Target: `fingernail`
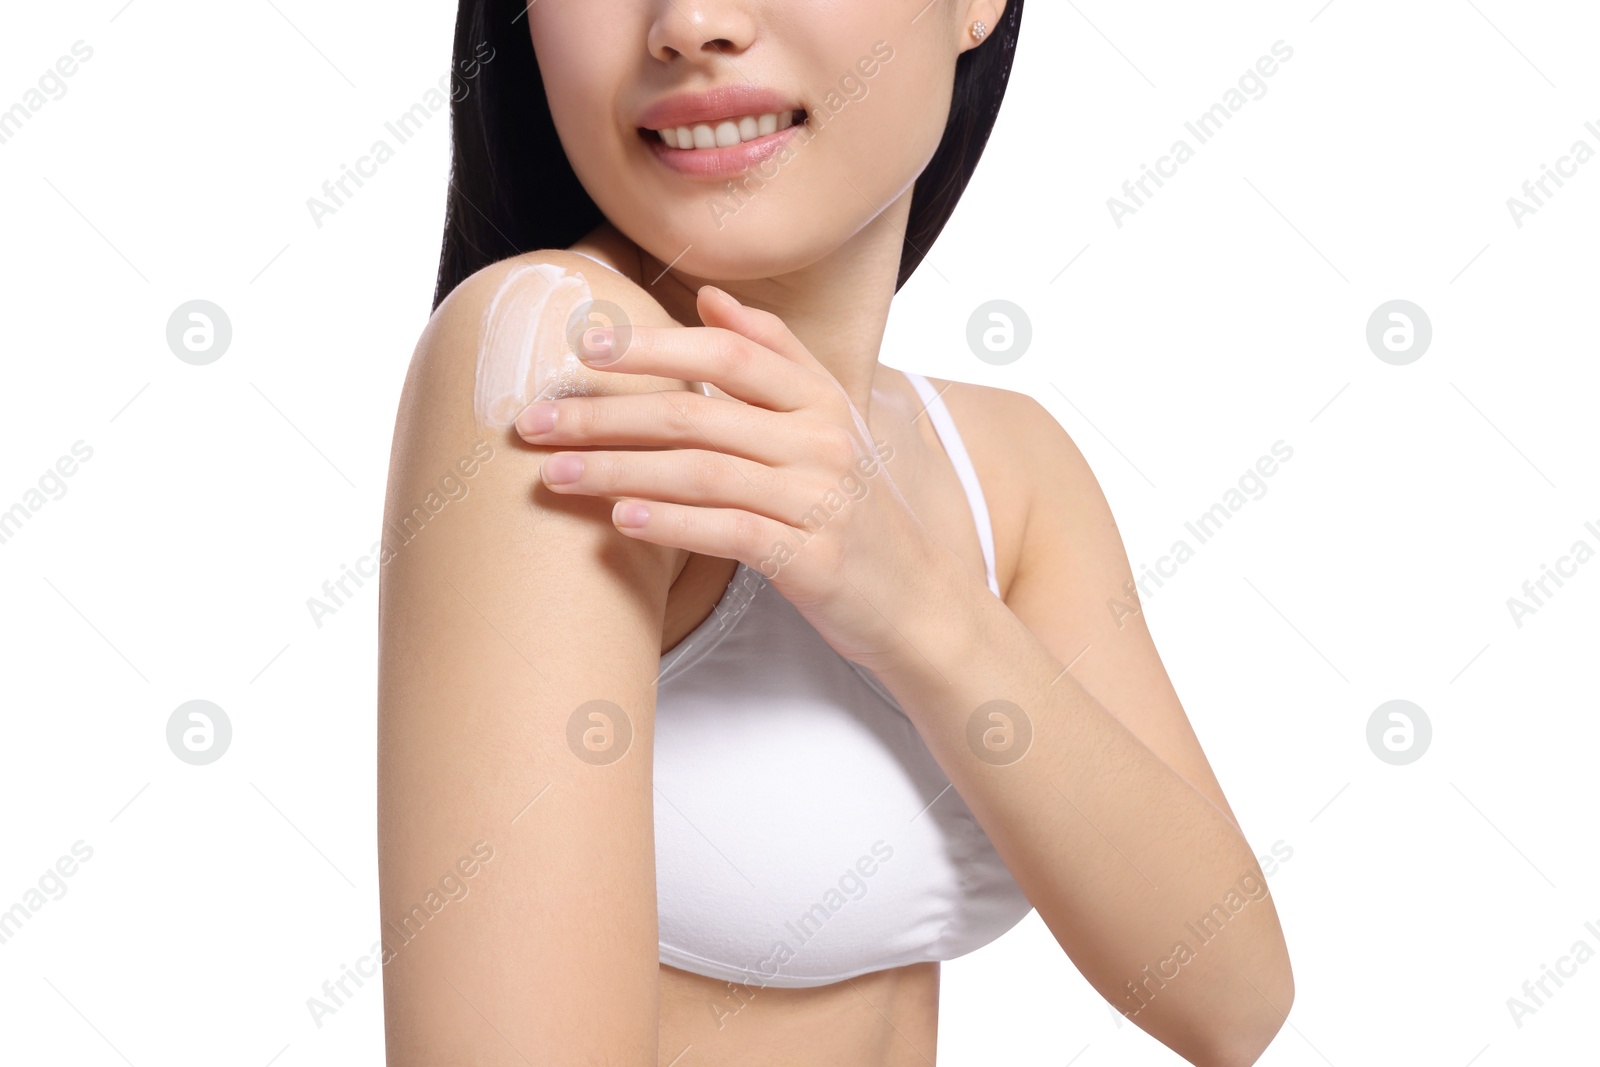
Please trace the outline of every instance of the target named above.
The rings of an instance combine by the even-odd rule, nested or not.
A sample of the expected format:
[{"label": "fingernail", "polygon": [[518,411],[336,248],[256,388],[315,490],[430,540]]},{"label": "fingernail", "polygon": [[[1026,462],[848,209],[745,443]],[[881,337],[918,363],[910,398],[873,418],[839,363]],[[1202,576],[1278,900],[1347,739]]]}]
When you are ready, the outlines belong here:
[{"label": "fingernail", "polygon": [[596,365],[601,365],[611,362],[615,357],[613,350],[613,329],[609,327],[596,327],[588,330],[582,335],[579,356],[584,362]]},{"label": "fingernail", "polygon": [[525,435],[535,435],[549,432],[555,425],[558,409],[556,404],[549,402],[543,402],[529,406],[521,412],[516,421],[518,431]]},{"label": "fingernail", "polygon": [[740,306],[738,301],[727,292],[714,285],[707,284],[703,288],[708,289],[716,298],[725,303],[736,306]]},{"label": "fingernail", "polygon": [[570,454],[558,454],[546,458],[542,465],[542,477],[547,484],[564,484],[576,481],[583,474],[584,462],[581,456]]},{"label": "fingernail", "polygon": [[649,510],[646,505],[636,502],[619,502],[614,509],[614,522],[619,526],[633,528],[643,527],[648,522]]}]

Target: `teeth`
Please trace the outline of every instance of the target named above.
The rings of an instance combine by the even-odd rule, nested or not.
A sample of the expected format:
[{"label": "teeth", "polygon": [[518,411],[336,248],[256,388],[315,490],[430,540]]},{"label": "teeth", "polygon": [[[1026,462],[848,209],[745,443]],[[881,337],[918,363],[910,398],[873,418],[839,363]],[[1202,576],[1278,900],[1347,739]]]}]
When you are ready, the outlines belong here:
[{"label": "teeth", "polygon": [[662,141],[670,147],[681,149],[703,149],[728,147],[787,128],[794,124],[794,111],[784,111],[757,115],[748,115],[711,124],[671,127],[657,131]]}]

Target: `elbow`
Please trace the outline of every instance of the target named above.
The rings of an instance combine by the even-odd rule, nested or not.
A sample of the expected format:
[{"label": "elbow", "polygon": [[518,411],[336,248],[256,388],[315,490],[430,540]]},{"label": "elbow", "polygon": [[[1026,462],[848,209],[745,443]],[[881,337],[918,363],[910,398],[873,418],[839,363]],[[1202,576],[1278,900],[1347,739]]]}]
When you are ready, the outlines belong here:
[{"label": "elbow", "polygon": [[1194,1067],[1250,1067],[1259,1060],[1285,1024],[1294,999],[1294,981],[1286,953],[1271,970],[1250,979],[1250,1007],[1241,1010],[1228,1026],[1213,1029],[1207,1036],[1206,1049],[1198,1055],[1189,1058]]}]

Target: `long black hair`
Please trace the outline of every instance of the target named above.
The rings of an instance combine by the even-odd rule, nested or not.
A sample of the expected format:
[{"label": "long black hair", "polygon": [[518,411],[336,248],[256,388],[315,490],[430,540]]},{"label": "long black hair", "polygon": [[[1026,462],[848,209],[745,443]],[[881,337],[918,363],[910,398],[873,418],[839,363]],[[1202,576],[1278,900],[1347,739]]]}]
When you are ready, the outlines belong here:
[{"label": "long black hair", "polygon": [[[569,247],[603,221],[602,213],[579,182],[559,141],[524,17],[525,0],[460,0],[453,49],[451,108],[451,170],[434,308],[466,277],[493,262],[535,249]],[[895,291],[910,277],[949,218],[976,167],[992,129],[1007,85],[1020,25],[1023,0],[1008,0],[1000,25],[989,30],[993,37],[957,56],[951,109],[941,142],[915,184]]]}]

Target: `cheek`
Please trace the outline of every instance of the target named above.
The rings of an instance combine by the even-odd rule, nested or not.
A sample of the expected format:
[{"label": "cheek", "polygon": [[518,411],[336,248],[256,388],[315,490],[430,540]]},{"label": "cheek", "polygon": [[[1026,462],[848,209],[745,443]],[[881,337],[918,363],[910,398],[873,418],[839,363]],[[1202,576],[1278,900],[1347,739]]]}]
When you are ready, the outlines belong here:
[{"label": "cheek", "polygon": [[582,184],[598,202],[605,203],[610,191],[624,180],[627,170],[620,158],[626,147],[623,137],[635,136],[635,131],[622,125],[614,98],[618,80],[607,80],[607,74],[598,68],[569,62],[556,62],[551,69],[540,68],[551,118],[568,161]]},{"label": "cheek", "polygon": [[587,69],[568,54],[549,55],[547,49],[539,53],[539,68],[547,102],[558,129],[577,126],[579,122],[592,121],[594,110],[599,106],[597,98],[598,81],[592,69]]},{"label": "cheek", "polygon": [[[954,67],[945,65],[945,57],[922,39],[895,45],[885,39],[875,55],[870,49],[842,66],[842,71],[824,96],[824,105],[832,114],[828,124],[841,151],[837,157],[850,170],[909,185],[930,159],[942,137],[950,107]],[[879,193],[892,195],[897,189],[879,189]]]},{"label": "cheek", "polygon": [[595,48],[594,21],[583,12],[582,5],[554,5],[548,2],[531,4],[529,30],[552,120],[570,156],[610,134],[617,119],[611,105],[624,74],[609,68],[617,49]]}]

